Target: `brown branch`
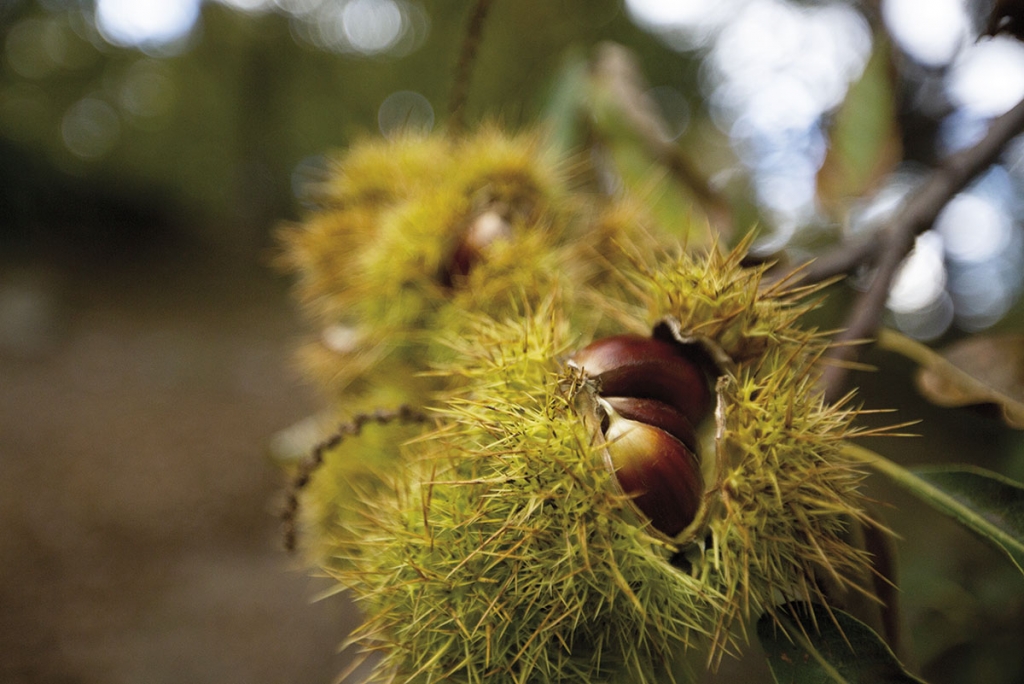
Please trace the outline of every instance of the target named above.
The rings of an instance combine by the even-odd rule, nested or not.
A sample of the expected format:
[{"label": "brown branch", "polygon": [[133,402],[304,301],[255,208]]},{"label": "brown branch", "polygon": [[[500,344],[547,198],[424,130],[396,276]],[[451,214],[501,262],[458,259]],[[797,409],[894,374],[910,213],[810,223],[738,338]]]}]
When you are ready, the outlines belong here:
[{"label": "brown branch", "polygon": [[835,277],[849,274],[859,267],[873,265],[884,243],[877,235],[868,235],[851,240],[823,254],[803,263],[796,269],[790,269],[789,274],[800,270],[793,278],[793,283],[810,284],[822,282]]},{"label": "brown branch", "polygon": [[313,474],[323,463],[325,454],[336,447],[346,438],[358,436],[366,424],[372,422],[383,425],[395,422],[403,424],[422,423],[429,419],[426,414],[407,405],[403,405],[394,409],[379,409],[373,412],[356,414],[349,422],[340,425],[335,433],[315,446],[309,457],[300,464],[297,472],[291,482],[281,516],[284,538],[284,547],[290,552],[296,548],[296,519],[299,508],[299,495],[308,484]]},{"label": "brown branch", "polygon": [[470,16],[460,53],[459,59],[456,65],[448,109],[450,120],[450,131],[456,133],[462,130],[465,124],[464,110],[467,99],[472,68],[474,64],[481,39],[484,24],[493,0],[478,0]]},{"label": "brown branch", "polygon": [[[831,401],[841,396],[850,364],[856,360],[860,347],[848,343],[873,337],[880,324],[892,282],[900,266],[913,247],[917,236],[930,228],[945,205],[972,180],[992,164],[1012,138],[1024,130],[1024,100],[1009,111],[994,120],[984,138],[975,145],[949,156],[907,200],[882,236],[875,243],[861,243],[845,248],[850,252],[841,258],[837,255],[832,261],[833,265],[844,265],[849,269],[861,263],[877,260],[877,267],[868,290],[856,302],[844,330],[834,339],[838,344],[829,355],[833,363],[824,372],[822,381],[826,399]],[[806,273],[801,281],[809,280]]]}]

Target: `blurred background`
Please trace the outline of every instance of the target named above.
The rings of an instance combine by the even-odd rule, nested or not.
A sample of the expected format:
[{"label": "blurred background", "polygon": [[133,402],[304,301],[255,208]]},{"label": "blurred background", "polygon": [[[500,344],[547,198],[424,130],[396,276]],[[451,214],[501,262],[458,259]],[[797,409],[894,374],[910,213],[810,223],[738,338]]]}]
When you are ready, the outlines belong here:
[{"label": "blurred background", "polygon": [[[344,599],[313,601],[328,586],[282,552],[276,517],[283,480],[267,454],[272,436],[319,409],[319,399],[299,380],[290,356],[304,326],[288,295],[288,280],[272,269],[275,226],[303,216],[306,187],[324,172],[326,155],[359,137],[443,128],[471,3],[450,0],[0,0],[0,682],[331,682],[351,658],[338,647],[359,617]],[[465,118],[523,126],[543,118],[576,153],[586,140],[578,120],[606,121],[587,62],[607,40],[628,48],[643,74],[642,91],[663,119],[662,140],[682,149],[702,192],[727,201],[736,230],[759,224],[758,252],[798,261],[840,240],[876,230],[939,159],[978,140],[990,121],[1024,97],[1024,45],[1007,34],[981,38],[994,3],[959,0],[810,1],[770,0],[497,0],[491,8],[468,91]],[[879,483],[871,483],[902,539],[905,618],[913,646],[906,660],[931,682],[1024,682],[1024,578],[966,532]],[[908,259],[891,292],[886,323],[937,346],[972,335],[1020,331],[1024,325],[1020,294],[1024,278],[1024,141],[1017,139],[985,174],[951,202]],[[922,438],[877,446],[905,464],[966,460],[1024,480],[1024,443],[985,412],[941,410],[917,396],[910,363],[876,350],[866,359],[881,370],[854,377],[868,406],[898,408],[900,420],[923,419]],[[612,124],[604,133],[632,145],[639,183],[665,182],[647,148]],[[853,278],[820,313],[824,325],[838,325],[863,278]],[[585,81],[592,96],[572,96]],[[671,191],[658,196],[672,212]]]}]

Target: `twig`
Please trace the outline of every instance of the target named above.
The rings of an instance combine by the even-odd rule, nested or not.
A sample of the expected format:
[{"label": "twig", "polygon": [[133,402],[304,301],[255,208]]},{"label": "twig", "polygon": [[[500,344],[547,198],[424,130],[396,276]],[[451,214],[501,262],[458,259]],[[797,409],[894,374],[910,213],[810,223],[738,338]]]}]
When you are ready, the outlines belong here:
[{"label": "twig", "polygon": [[[930,228],[945,205],[972,180],[993,163],[1010,140],[1024,130],[1024,99],[1013,108],[993,121],[986,135],[976,145],[949,156],[909,198],[892,221],[884,236],[875,243],[860,243],[846,248],[850,254],[836,256],[830,259],[833,268],[838,264],[850,269],[859,264],[877,261],[877,267],[868,290],[857,301],[830,355],[832,361],[823,374],[822,385],[826,399],[831,401],[844,394],[843,387],[852,362],[856,360],[860,347],[848,343],[871,338],[875,334],[881,321],[892,282],[905,257],[912,249],[917,236]],[[819,278],[822,271],[814,271],[811,275]],[[805,272],[802,282],[810,280]]]},{"label": "twig", "polygon": [[853,272],[856,268],[873,264],[884,243],[873,234],[849,241],[830,251],[800,265],[801,273],[793,279],[793,283],[810,284],[821,282],[837,276],[847,275]]},{"label": "twig", "polygon": [[468,94],[471,73],[482,36],[483,26],[493,0],[478,0],[471,14],[462,45],[461,52],[455,70],[448,108],[451,132],[460,132],[465,126],[464,114],[465,106]]},{"label": "twig", "polygon": [[289,552],[294,551],[296,544],[296,519],[299,507],[299,494],[308,484],[312,475],[322,464],[326,453],[339,445],[345,438],[358,436],[367,423],[374,422],[383,425],[394,422],[405,424],[426,422],[428,418],[426,414],[407,405],[403,405],[394,409],[379,409],[371,413],[356,414],[349,422],[340,425],[335,433],[317,445],[308,458],[301,463],[290,485],[284,507],[281,513],[285,547]]}]

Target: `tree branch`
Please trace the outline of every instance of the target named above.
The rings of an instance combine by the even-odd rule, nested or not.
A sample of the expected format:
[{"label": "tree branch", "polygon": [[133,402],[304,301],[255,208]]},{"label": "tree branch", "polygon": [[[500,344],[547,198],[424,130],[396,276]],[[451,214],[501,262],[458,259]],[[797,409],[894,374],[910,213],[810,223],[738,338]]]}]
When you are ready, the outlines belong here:
[{"label": "tree branch", "polygon": [[945,205],[970,182],[995,161],[1007,143],[1024,129],[1024,100],[1013,108],[993,121],[986,135],[975,145],[949,156],[907,200],[894,218],[881,239],[851,244],[824,258],[825,266],[804,275],[800,282],[814,282],[809,276],[820,278],[830,269],[843,268],[833,273],[844,273],[861,264],[877,262],[877,267],[869,289],[857,301],[843,331],[834,339],[838,344],[829,356],[835,363],[826,368],[822,380],[826,399],[831,401],[841,396],[850,364],[856,360],[860,348],[848,343],[873,337],[879,326],[893,279],[906,256],[912,249],[917,236],[930,228]]},{"label": "tree branch", "polygon": [[450,119],[449,129],[454,133],[460,132],[465,127],[465,106],[467,99],[472,68],[474,64],[481,39],[484,24],[493,0],[477,0],[469,19],[460,54],[455,70],[448,108],[448,112]]}]

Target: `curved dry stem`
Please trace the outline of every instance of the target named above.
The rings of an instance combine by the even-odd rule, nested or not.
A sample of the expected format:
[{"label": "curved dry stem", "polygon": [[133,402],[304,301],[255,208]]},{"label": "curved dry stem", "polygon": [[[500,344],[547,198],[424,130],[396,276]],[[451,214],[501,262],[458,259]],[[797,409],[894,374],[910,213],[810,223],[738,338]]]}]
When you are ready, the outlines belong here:
[{"label": "curved dry stem", "polygon": [[302,462],[290,484],[281,516],[285,548],[290,552],[295,551],[297,534],[296,523],[299,507],[299,495],[308,484],[313,474],[323,463],[325,454],[336,447],[346,438],[358,436],[366,424],[373,422],[382,425],[393,423],[406,424],[423,423],[428,420],[427,414],[408,405],[402,405],[393,409],[379,409],[373,412],[356,414],[351,420],[340,425],[335,433],[318,444],[307,459]]},{"label": "curved dry stem", "polygon": [[457,133],[465,127],[464,113],[471,77],[471,73],[476,57],[481,39],[484,24],[493,0],[478,0],[470,16],[460,53],[459,59],[456,65],[448,109],[450,120],[450,132]]}]

